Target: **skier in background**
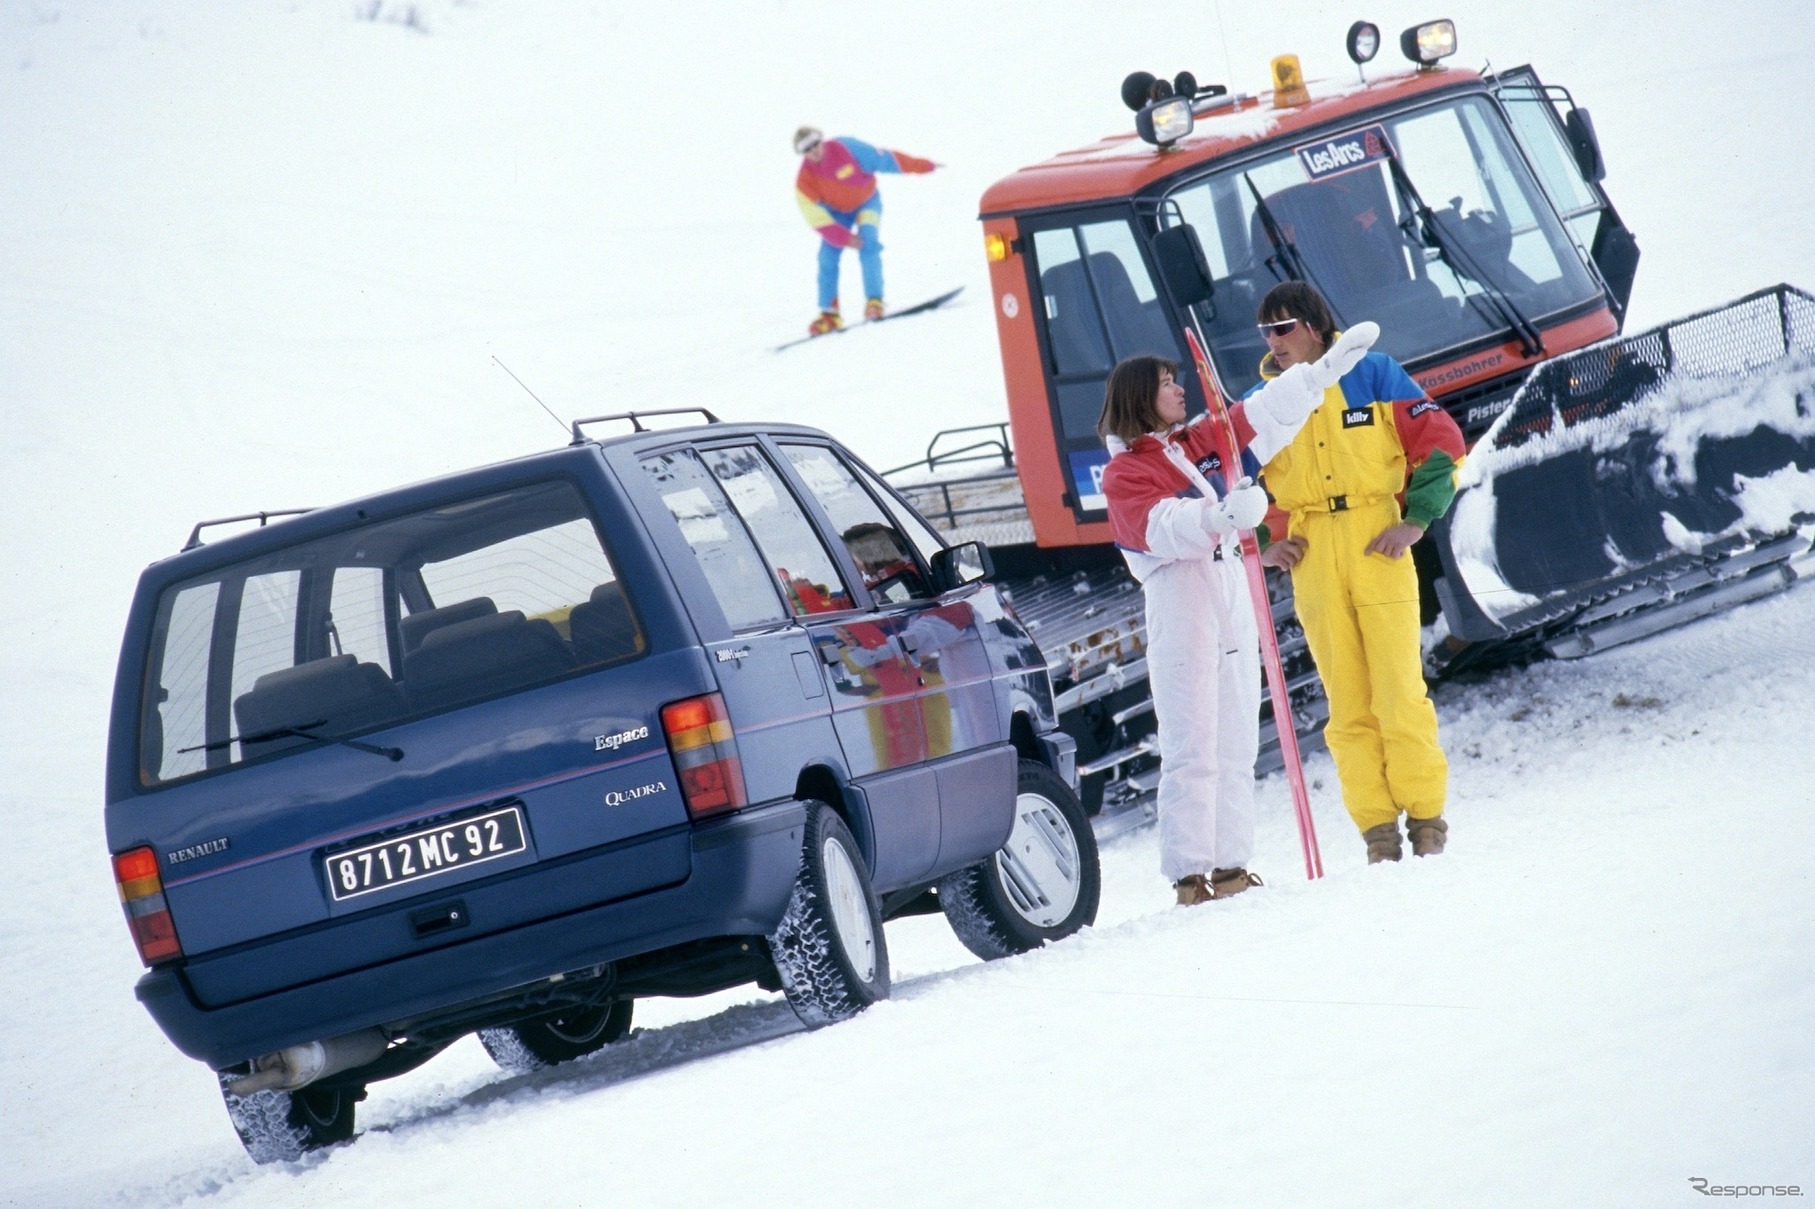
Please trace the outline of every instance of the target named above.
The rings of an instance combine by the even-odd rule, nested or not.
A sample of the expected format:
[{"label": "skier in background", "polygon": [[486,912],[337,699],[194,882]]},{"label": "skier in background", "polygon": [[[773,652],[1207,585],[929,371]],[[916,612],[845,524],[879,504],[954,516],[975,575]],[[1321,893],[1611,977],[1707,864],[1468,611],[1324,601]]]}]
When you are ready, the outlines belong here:
[{"label": "skier in background", "polygon": [[[1296,610],[1311,654],[1325,685],[1330,711],[1324,734],[1341,783],[1344,803],[1366,842],[1369,863],[1402,859],[1401,812],[1416,856],[1442,853],[1446,840],[1447,762],[1439,742],[1437,720],[1423,677],[1418,579],[1409,549],[1452,502],[1465,443],[1456,422],[1389,355],[1373,352],[1331,384],[1293,441],[1265,463],[1265,487],[1289,518],[1283,526],[1269,522],[1261,562],[1290,573]],[[1256,317],[1269,349],[1259,368],[1266,383],[1318,359],[1340,338],[1323,295],[1303,281],[1277,284],[1262,300]]]},{"label": "skier in background", "polygon": [[938,165],[903,152],[881,149],[847,135],[827,140],[817,128],[803,126],[795,132],[793,146],[804,157],[796,179],[797,201],[807,222],[821,237],[818,266],[818,301],[820,313],[809,326],[809,335],[823,335],[843,328],[837,295],[842,252],[848,247],[858,250],[866,297],[865,320],[880,319],[884,313],[884,290],[879,231],[882,203],[876,180],[876,173],[929,173]]}]

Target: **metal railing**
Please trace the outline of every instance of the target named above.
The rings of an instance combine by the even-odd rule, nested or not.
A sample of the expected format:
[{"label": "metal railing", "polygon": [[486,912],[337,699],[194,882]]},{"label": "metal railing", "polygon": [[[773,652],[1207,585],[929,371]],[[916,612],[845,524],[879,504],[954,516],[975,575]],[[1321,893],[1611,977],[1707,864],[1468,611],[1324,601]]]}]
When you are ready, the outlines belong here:
[{"label": "metal railing", "polygon": [[[931,439],[924,458],[881,472],[884,477],[932,523],[947,530],[959,529],[964,522],[983,517],[1025,519],[1025,503],[1019,489],[1009,426],[1007,421],[942,430]],[[908,482],[899,481],[898,476],[915,471],[931,476],[949,468],[979,462],[1000,463],[981,473]],[[955,448],[939,449],[942,442],[974,433],[995,433],[992,437],[970,441]],[[1013,483],[1012,498],[1003,498],[1001,489]],[[982,500],[961,498],[975,495],[980,489],[989,494]]]},{"label": "metal railing", "polygon": [[1815,296],[1784,283],[1732,302],[1548,361],[1534,370],[1509,407],[1503,422],[1489,435],[1494,449],[1512,448],[1559,428],[1570,428],[1616,414],[1674,376],[1705,377],[1741,375],[1763,368],[1794,352],[1815,353]]}]

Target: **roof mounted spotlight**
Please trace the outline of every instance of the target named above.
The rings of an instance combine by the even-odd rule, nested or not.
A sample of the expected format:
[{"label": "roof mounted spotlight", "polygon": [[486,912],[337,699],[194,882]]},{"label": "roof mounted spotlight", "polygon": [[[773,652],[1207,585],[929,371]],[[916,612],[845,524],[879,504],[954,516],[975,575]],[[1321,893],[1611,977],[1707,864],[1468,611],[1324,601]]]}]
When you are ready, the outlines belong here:
[{"label": "roof mounted spotlight", "polygon": [[1135,72],[1125,78],[1121,90],[1123,102],[1136,111],[1136,130],[1142,139],[1163,149],[1191,133],[1195,122],[1191,101],[1197,90],[1195,78],[1188,73],[1180,73],[1177,83],[1191,86],[1189,92],[1176,88],[1174,83],[1145,72]]},{"label": "roof mounted spotlight", "polygon": [[1346,39],[1346,49],[1351,60],[1359,66],[1372,60],[1378,52],[1381,40],[1378,26],[1368,21],[1357,21],[1349,28]]},{"label": "roof mounted spotlight", "polygon": [[1400,42],[1402,53],[1422,70],[1433,70],[1439,60],[1454,54],[1458,48],[1455,26],[1452,20],[1444,19],[1426,23],[1406,29],[1401,35]]}]

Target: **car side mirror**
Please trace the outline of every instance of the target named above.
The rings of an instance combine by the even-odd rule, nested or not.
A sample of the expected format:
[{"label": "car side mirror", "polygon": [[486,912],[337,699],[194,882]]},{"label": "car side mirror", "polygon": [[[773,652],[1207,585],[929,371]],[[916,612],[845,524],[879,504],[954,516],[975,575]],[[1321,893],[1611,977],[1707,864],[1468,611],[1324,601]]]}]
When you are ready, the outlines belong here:
[{"label": "car side mirror", "polygon": [[1175,304],[1181,309],[1211,299],[1214,288],[1207,259],[1204,253],[1195,228],[1186,223],[1161,230],[1152,238],[1151,245],[1158,272]]},{"label": "car side mirror", "polygon": [[1601,149],[1588,111],[1578,108],[1572,108],[1565,117],[1565,131],[1578,168],[1585,180],[1596,184],[1605,178],[1606,171]]},{"label": "car side mirror", "polygon": [[936,551],[931,559],[931,569],[937,591],[943,592],[991,578],[995,575],[994,563],[986,544],[974,541]]}]

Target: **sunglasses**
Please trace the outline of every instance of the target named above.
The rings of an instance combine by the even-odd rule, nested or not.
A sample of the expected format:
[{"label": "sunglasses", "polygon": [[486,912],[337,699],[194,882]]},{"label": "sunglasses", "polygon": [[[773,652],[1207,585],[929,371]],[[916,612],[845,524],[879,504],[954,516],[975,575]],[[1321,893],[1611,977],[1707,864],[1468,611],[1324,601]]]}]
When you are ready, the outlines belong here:
[{"label": "sunglasses", "polygon": [[1283,337],[1289,335],[1298,327],[1300,320],[1292,318],[1273,322],[1256,324],[1263,337],[1272,336],[1278,336]]}]

